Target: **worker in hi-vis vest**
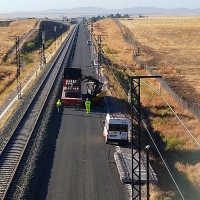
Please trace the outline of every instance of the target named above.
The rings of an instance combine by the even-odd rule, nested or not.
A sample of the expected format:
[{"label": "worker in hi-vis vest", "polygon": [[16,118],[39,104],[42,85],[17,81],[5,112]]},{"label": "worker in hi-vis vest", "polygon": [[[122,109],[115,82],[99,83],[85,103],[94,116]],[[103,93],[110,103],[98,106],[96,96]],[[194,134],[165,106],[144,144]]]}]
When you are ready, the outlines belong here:
[{"label": "worker in hi-vis vest", "polygon": [[58,111],[58,114],[60,109],[60,108],[62,104],[59,98],[57,102],[58,103],[56,103]]},{"label": "worker in hi-vis vest", "polygon": [[89,113],[90,113],[90,105],[91,103],[88,98],[87,98],[85,102],[86,112]]}]

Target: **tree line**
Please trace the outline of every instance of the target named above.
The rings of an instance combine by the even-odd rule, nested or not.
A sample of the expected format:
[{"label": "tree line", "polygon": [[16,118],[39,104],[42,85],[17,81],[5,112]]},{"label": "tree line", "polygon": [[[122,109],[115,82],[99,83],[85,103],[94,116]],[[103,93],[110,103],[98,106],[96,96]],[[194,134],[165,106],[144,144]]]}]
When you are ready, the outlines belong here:
[{"label": "tree line", "polygon": [[118,13],[117,14],[113,15],[115,14],[110,14],[106,16],[102,16],[98,15],[97,17],[92,17],[91,16],[90,21],[93,23],[102,19],[109,18],[129,18],[131,17],[127,14],[122,15]]}]

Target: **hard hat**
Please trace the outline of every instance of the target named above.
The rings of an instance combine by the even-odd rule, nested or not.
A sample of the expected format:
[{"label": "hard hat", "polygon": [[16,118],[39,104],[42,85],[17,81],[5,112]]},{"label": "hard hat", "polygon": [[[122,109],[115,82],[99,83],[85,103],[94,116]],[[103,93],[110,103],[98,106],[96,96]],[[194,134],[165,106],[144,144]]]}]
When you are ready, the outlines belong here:
[{"label": "hard hat", "polygon": [[89,98],[85,99],[88,100],[88,99]]}]

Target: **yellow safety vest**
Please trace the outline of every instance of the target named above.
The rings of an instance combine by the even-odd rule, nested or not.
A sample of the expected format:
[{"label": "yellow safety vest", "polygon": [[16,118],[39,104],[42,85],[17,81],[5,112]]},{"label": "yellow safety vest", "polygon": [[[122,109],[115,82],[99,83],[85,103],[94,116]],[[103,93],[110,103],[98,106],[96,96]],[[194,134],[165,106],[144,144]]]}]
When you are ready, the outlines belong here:
[{"label": "yellow safety vest", "polygon": [[61,101],[57,101],[56,105],[57,104],[59,106],[62,104]]},{"label": "yellow safety vest", "polygon": [[91,102],[87,100],[85,103],[85,105],[90,106]]}]

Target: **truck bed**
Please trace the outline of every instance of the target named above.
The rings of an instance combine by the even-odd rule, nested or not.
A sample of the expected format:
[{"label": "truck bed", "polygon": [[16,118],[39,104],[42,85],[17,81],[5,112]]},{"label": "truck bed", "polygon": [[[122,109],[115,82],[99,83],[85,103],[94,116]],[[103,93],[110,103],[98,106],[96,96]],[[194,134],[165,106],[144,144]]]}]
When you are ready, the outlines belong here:
[{"label": "truck bed", "polygon": [[75,82],[76,84],[76,80],[72,79],[64,79],[63,82],[63,87],[61,99],[63,107],[64,106],[81,106],[83,102],[82,100],[81,89],[81,85],[77,86],[72,86]]},{"label": "truck bed", "polygon": [[81,84],[75,86],[72,84],[75,84],[80,77],[81,79],[82,74],[81,73],[81,69],[77,68],[66,68],[64,69],[63,82],[63,86],[61,99],[63,107],[64,106],[81,106],[83,101],[82,99],[81,88]]}]

